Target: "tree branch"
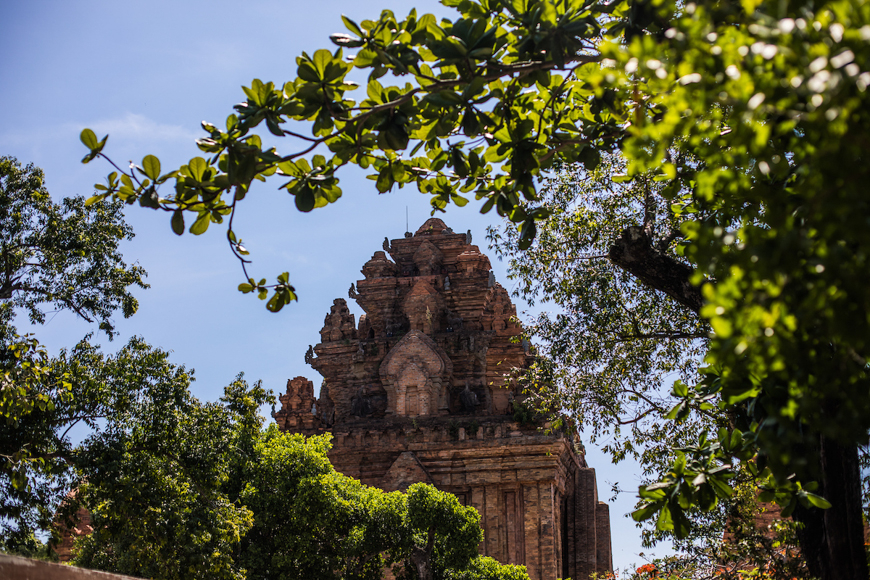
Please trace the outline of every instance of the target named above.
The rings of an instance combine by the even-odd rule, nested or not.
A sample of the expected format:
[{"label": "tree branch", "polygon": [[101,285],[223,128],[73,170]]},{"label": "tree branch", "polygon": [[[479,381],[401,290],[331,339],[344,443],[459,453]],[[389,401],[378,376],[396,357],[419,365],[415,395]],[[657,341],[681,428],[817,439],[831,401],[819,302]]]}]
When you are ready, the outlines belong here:
[{"label": "tree branch", "polygon": [[692,311],[699,314],[703,302],[700,287],[694,285],[689,281],[694,271],[691,267],[665,254],[657,249],[643,227],[631,226],[625,230],[609,249],[608,256],[611,262],[634,276],[647,285],[664,293]]},{"label": "tree branch", "polygon": [[693,333],[685,332],[654,332],[652,333],[642,333],[618,335],[619,340],[644,339],[693,339],[704,338],[708,336],[708,334],[703,332],[697,332]]}]

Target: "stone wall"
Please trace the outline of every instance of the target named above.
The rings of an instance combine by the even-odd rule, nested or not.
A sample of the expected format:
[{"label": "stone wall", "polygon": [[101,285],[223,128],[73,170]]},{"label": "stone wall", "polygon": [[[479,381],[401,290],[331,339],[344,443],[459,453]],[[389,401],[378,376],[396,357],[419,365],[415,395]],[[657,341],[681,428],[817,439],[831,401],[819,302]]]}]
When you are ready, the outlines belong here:
[{"label": "stone wall", "polygon": [[20,557],[0,554],[0,579],[7,580],[136,580],[131,577],[48,562]]}]

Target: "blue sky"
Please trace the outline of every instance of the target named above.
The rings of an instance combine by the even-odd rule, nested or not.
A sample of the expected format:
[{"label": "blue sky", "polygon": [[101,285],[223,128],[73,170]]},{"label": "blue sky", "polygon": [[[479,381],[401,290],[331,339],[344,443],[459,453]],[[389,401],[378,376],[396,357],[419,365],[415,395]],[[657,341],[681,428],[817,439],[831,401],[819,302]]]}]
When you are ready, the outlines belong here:
[{"label": "blue sky", "polygon": [[[295,77],[295,55],[330,45],[328,34],[344,31],[339,15],[345,14],[356,20],[376,17],[384,7],[404,15],[414,4],[418,10],[446,17],[450,13],[432,0],[412,4],[389,0],[354,0],[211,2],[13,1],[0,2],[0,52],[3,56],[0,95],[4,117],[0,125],[0,153],[43,168],[53,197],[88,195],[110,170],[106,162],[79,163],[86,150],[77,137],[84,126],[110,136],[106,151],[119,164],[155,153],[166,169],[200,154],[192,141],[201,136],[202,119],[221,126],[235,103],[245,99],[240,87],[255,78],[280,84]],[[243,275],[226,248],[224,232],[217,226],[201,237],[172,235],[166,215],[133,206],[126,214],[138,236],[122,248],[127,260],[144,266],[152,289],[138,292],[140,311],[129,320],[117,319],[121,336],[112,343],[98,336],[105,349],[111,352],[135,334],[172,353],[174,362],[196,369],[195,395],[214,400],[239,371],[281,393],[287,380],[300,374],[320,382],[318,375],[302,361],[308,344],[315,344],[333,298],[346,297],[349,284],[361,277],[359,270],[386,237],[402,237],[407,209],[412,232],[429,217],[428,197],[408,188],[381,196],[359,171],[342,175],[343,197],[339,202],[305,215],[295,210],[292,198],[271,182],[251,191],[236,219],[238,231],[254,259],[252,275],[269,279],[286,270],[301,299],[278,314],[267,313],[263,302],[235,291]],[[632,492],[622,494],[611,508],[615,566],[642,563],[639,532],[625,515],[636,501]],[[94,328],[68,312],[59,312],[33,331],[52,352],[72,345]],[[614,465],[596,449],[590,449],[589,464],[597,468],[599,496],[609,501],[611,483],[633,491],[639,484],[633,464]],[[464,208],[451,208],[442,219],[456,231],[472,230],[476,244],[485,250],[485,230],[498,216],[480,214],[477,201]],[[505,264],[492,259],[497,279],[511,291]],[[276,143],[280,152],[291,144]]]}]

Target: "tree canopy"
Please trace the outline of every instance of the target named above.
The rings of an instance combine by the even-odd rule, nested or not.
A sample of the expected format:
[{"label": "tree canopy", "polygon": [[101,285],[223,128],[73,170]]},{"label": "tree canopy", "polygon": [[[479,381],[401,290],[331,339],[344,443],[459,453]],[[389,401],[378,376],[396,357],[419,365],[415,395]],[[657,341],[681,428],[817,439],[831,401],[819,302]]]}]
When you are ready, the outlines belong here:
[{"label": "tree canopy", "polygon": [[[500,258],[507,258],[515,293],[532,304],[556,306],[557,311],[538,314],[523,330],[537,345],[537,359],[528,371],[518,373],[537,409],[566,412],[587,443],[598,444],[616,462],[635,458],[642,480],[653,482],[669,469],[680,449],[693,446],[701,434],[729,426],[729,415],[715,404],[678,422],[666,418],[681,400],[670,387],[677,380],[687,385],[698,382],[711,330],[704,319],[636,279],[608,258],[626,231],[643,230],[659,253],[676,262],[686,264],[679,218],[661,196],[662,183],[648,173],[626,183],[615,183],[611,176],[625,174],[625,159],[608,153],[593,172],[574,165],[564,167],[540,187],[540,202],[552,216],[540,224],[538,234],[528,250],[517,249],[518,230],[509,224],[490,228],[488,236]],[[737,577],[746,570],[776,571],[771,577],[788,579],[807,575],[801,559],[794,558],[794,522],[785,521],[772,528],[758,528],[757,515],[772,507],[757,504],[755,475],[745,466],[738,466],[729,482],[734,492],[707,512],[695,508],[686,512],[693,525],[690,532],[680,539],[670,530],[656,528],[654,519],[644,520],[643,539],[647,547],[664,538],[672,539],[679,555],[652,563],[649,570],[678,577],[703,578],[713,569],[722,578]],[[623,493],[630,491],[617,483],[613,491]]]},{"label": "tree canopy", "polygon": [[118,309],[126,318],[136,312],[138,303],[129,290],[130,286],[147,287],[144,281],[145,271],[139,266],[126,264],[117,248],[121,241],[132,239],[133,233],[119,212],[123,204],[115,201],[86,205],[83,197],[64,198],[59,204],[54,202],[45,187],[43,171],[31,165],[23,167],[13,158],[0,156],[0,270],[3,274],[0,291],[5,323],[11,319],[11,309],[17,308],[27,313],[32,323],[45,322],[47,305],[59,310],[69,310],[89,322],[95,322],[111,337],[115,331],[110,318]]},{"label": "tree canopy", "polygon": [[143,268],[125,263],[117,247],[134,235],[121,214],[122,202],[110,201],[86,205],[83,198],[66,198],[56,204],[44,186],[43,171],[31,165],[23,166],[12,157],[0,157],[0,300],[0,490],[0,534],[8,545],[18,545],[36,529],[47,529],[63,494],[68,491],[72,472],[68,464],[73,452],[69,431],[79,423],[95,424],[130,401],[122,387],[115,391],[98,382],[88,382],[80,368],[70,368],[66,353],[53,360],[34,336],[19,336],[14,322],[17,314],[26,313],[33,323],[44,323],[49,308],[70,311],[87,321],[96,323],[111,339],[115,334],[111,316],[119,310],[127,318],[137,310],[137,302],[129,287],[147,288]]},{"label": "tree canopy", "polygon": [[[450,203],[465,205],[469,193],[518,225],[518,246],[528,248],[548,210],[540,206],[536,178],[559,161],[595,168],[603,153],[619,149],[629,162],[618,182],[652,172],[670,209],[679,219],[685,265],[662,253],[644,229],[628,227],[607,250],[610,262],[707,321],[711,328],[702,381],[675,385],[677,421],[716,405],[729,415],[729,424],[684,449],[660,483],[640,490],[648,505],[636,514],[682,536],[689,532],[688,505],[709,509],[732,492],[729,479],[737,463],[755,471],[765,499],[776,499],[806,524],[800,541],[812,573],[826,577],[867,576],[862,546],[856,445],[866,443],[870,419],[867,361],[870,351],[866,174],[867,88],[870,83],[870,5],[863,1],[744,1],[443,0],[458,13],[452,21],[412,11],[403,19],[386,10],[377,18],[356,23],[344,18],[349,34],[333,34],[334,52],[323,49],[297,57],[297,77],[282,84],[254,80],[223,128],[207,123],[198,147],[208,154],[164,175],[153,155],[132,171],[112,173],[99,195],[170,212],[175,233],[183,233],[185,214],[194,218],[189,230],[196,235],[227,218],[227,241],[246,269],[247,256],[232,222],[254,179],[279,179],[303,212],[338,200],[340,168],[353,163],[368,170],[379,192],[413,183],[441,210]],[[268,308],[278,310],[296,295],[285,273],[274,286]],[[256,127],[297,143],[289,153],[263,148]],[[101,154],[106,142],[85,129],[86,162]],[[358,87],[347,79],[354,68],[369,72],[364,98],[351,100]],[[269,287],[246,272],[240,290],[268,297]],[[161,196],[157,187],[175,178],[174,192]]]},{"label": "tree canopy", "polygon": [[88,446],[87,459],[80,466],[84,482],[80,498],[91,510],[94,533],[80,540],[76,564],[117,572],[160,579],[197,578],[295,579],[312,578],[380,579],[389,567],[396,578],[411,580],[445,580],[455,578],[482,580],[527,580],[524,567],[502,565],[479,557],[476,550],[483,536],[476,510],[461,505],[456,497],[424,484],[415,484],[405,492],[384,492],[336,472],[326,456],[331,447],[329,435],[308,437],[280,432],[274,423],[265,428],[257,409],[271,398],[259,385],[249,386],[239,376],[218,404],[203,404],[186,395],[183,403],[159,414],[152,410],[132,418],[125,427]]},{"label": "tree canopy", "polygon": [[[250,416],[237,412],[233,405],[247,398],[262,404],[270,398],[258,384],[250,388],[239,380],[225,389],[224,401],[204,404],[189,394],[191,375],[185,368],[168,363],[168,354],[135,339],[116,355],[106,356],[90,345],[82,344],[63,358],[77,383],[102,387],[108,398],[102,425],[92,424],[92,433],[74,449],[68,461],[75,475],[76,496],[65,498],[71,509],[83,506],[91,512],[93,533],[83,539],[75,562],[87,567],[155,578],[245,578],[233,556],[243,535],[252,526],[252,512],[221,489],[232,475],[226,467],[235,447],[244,450]],[[101,401],[98,392],[74,400]]]}]

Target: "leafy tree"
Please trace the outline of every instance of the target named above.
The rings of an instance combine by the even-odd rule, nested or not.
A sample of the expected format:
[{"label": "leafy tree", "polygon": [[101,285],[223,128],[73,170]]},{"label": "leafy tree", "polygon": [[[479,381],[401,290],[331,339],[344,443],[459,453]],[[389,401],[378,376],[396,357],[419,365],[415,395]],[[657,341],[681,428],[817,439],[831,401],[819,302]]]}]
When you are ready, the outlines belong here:
[{"label": "leafy tree", "polygon": [[[190,231],[197,234],[228,216],[227,239],[240,260],[247,260],[231,223],[253,180],[278,175],[302,212],[339,198],[338,171],[351,162],[369,170],[380,192],[411,183],[432,196],[434,209],[466,204],[468,192],[519,225],[520,248],[529,247],[547,210],[539,206],[535,178],[558,161],[596,167],[602,154],[618,147],[628,160],[629,178],[653,171],[664,185],[662,195],[682,221],[680,230],[689,267],[659,251],[645,232],[630,228],[612,244],[623,251],[609,254],[612,263],[709,322],[712,329],[702,382],[675,387],[677,421],[717,403],[731,422],[681,453],[659,484],[640,490],[648,505],[635,515],[641,519],[657,516],[657,526],[683,537],[690,531],[686,510],[695,505],[707,511],[731,493],[730,474],[737,463],[752,471],[765,489],[761,499],[778,501],[803,524],[798,537],[811,574],[827,578],[868,576],[863,550],[857,445],[865,443],[870,429],[868,247],[865,144],[870,116],[866,93],[870,80],[870,8],[866,2],[844,0],[775,2],[768,0],[675,2],[568,0],[444,0],[460,13],[453,22],[411,12],[404,20],[385,10],[377,20],[344,21],[350,33],[331,37],[340,48],[298,57],[298,77],[281,86],[255,79],[223,129],[207,123],[199,147],[208,154],[164,175],[151,155],[133,173],[112,173],[102,195],[170,212],[176,233],[182,233],[185,213],[196,216]],[[253,130],[259,125],[300,145],[288,154],[266,149]],[[365,98],[358,103],[347,98],[357,87],[345,79],[353,67],[370,71]],[[283,275],[268,305],[274,311],[296,296]],[[81,136],[90,151],[85,161],[101,155],[105,142],[86,129]],[[268,288],[247,275],[240,290],[268,296]],[[157,186],[175,177],[175,193],[161,198]],[[312,121],[307,134],[289,121]],[[343,49],[359,49],[345,60]]]},{"label": "leafy tree", "polygon": [[406,577],[421,580],[438,580],[446,577],[452,571],[462,571],[471,567],[471,573],[476,573],[482,564],[476,561],[478,545],[483,541],[483,532],[479,524],[479,515],[474,508],[462,506],[454,495],[440,491],[430,485],[417,483],[409,487],[406,496],[407,505],[405,517],[406,537],[404,544],[405,550],[410,549],[406,562],[406,569],[412,564],[417,576],[410,574]]},{"label": "leafy tree", "polygon": [[380,578],[382,569],[393,562],[383,554],[397,543],[402,526],[400,494],[385,495],[335,471],[325,455],[330,447],[328,435],[305,439],[302,435],[282,434],[273,423],[256,444],[255,456],[237,477],[246,485],[238,499],[254,513],[254,526],[244,540],[240,560],[250,579],[289,578]]},{"label": "leafy tree", "polygon": [[[124,222],[121,210],[123,204],[114,202],[86,205],[82,197],[64,198],[60,204],[54,203],[44,185],[44,172],[32,165],[22,166],[12,157],[0,157],[0,281],[0,297],[4,314],[16,308],[26,311],[32,323],[44,323],[47,304],[58,310],[69,310],[89,322],[98,322],[101,329],[111,337],[115,332],[110,316],[119,309],[126,318],[135,313],[138,303],[128,289],[131,285],[147,288],[143,280],[145,273],[141,266],[127,266],[118,250],[118,244],[133,237],[132,229]],[[4,337],[11,331],[6,327]]]},{"label": "leafy tree", "polygon": [[12,157],[0,157],[0,308],[0,490],[0,535],[6,545],[25,545],[35,529],[48,529],[60,497],[69,490],[71,473],[68,461],[72,451],[68,430],[81,421],[96,421],[106,410],[104,397],[91,391],[97,387],[71,382],[65,372],[58,372],[48,354],[32,336],[19,337],[13,324],[17,312],[26,312],[33,323],[44,322],[48,307],[71,311],[89,322],[96,322],[110,337],[115,336],[111,316],[117,310],[130,317],[138,306],[128,287],[135,285],[145,289],[143,268],[127,265],[118,251],[118,244],[134,235],[120,213],[121,203],[107,202],[86,206],[82,198],[68,198],[56,205],[43,185],[43,172],[31,165],[23,167]]},{"label": "leafy tree", "polygon": [[[516,281],[515,293],[531,304],[542,303],[557,306],[556,313],[542,313],[523,329],[536,344],[537,360],[521,378],[533,398],[535,407],[557,415],[565,410],[573,419],[573,427],[593,443],[604,442],[603,450],[617,462],[629,457],[637,460],[646,481],[657,477],[673,462],[673,448],[690,445],[704,429],[713,430],[728,424],[726,415],[713,406],[691,420],[678,423],[665,419],[678,400],[669,394],[674,379],[690,384],[699,380],[698,370],[708,343],[709,326],[695,314],[646,285],[611,261],[610,251],[618,252],[619,239],[627,231],[641,231],[652,238],[654,247],[670,260],[685,264],[679,218],[661,194],[663,184],[647,174],[626,183],[614,183],[612,176],[626,174],[625,161],[619,155],[605,154],[593,172],[578,166],[566,166],[549,178],[541,188],[539,204],[552,216],[541,224],[534,242],[525,252],[517,247],[519,232],[509,224],[489,229],[488,236],[499,257],[509,260],[509,276]],[[724,504],[712,513],[693,513],[696,525],[689,544],[678,542],[684,549],[708,553],[709,542],[720,542],[729,510]],[[645,529],[645,542],[652,542],[663,533]]]},{"label": "leafy tree", "polygon": [[7,357],[2,376],[2,409],[5,421],[0,424],[0,488],[4,492],[0,496],[0,534],[9,545],[24,545],[35,529],[48,529],[59,499],[69,488],[69,471],[58,447],[69,447],[65,425],[53,423],[48,417],[53,415],[60,405],[70,401],[71,385],[64,376],[53,375],[48,356],[35,339],[25,338],[4,346]]},{"label": "leafy tree", "polygon": [[[627,182],[625,159],[608,153],[593,172],[574,165],[562,168],[544,182],[539,202],[552,216],[540,225],[536,239],[526,252],[517,248],[518,231],[509,224],[489,229],[488,236],[499,257],[509,259],[509,276],[517,282],[515,293],[531,304],[546,303],[559,307],[555,313],[542,313],[523,329],[537,344],[537,361],[521,379],[525,382],[537,408],[568,411],[575,428],[588,435],[592,443],[604,441],[603,449],[617,462],[629,456],[637,460],[646,480],[657,478],[674,462],[674,450],[692,445],[703,431],[714,431],[729,424],[728,416],[713,404],[686,421],[676,422],[666,419],[679,400],[669,388],[674,379],[690,385],[701,380],[698,371],[709,341],[706,321],[672,300],[662,300],[660,294],[616,265],[610,258],[621,251],[626,232],[643,231],[662,255],[685,264],[685,242],[680,232],[681,219],[661,195],[663,183],[647,173]],[[757,500],[753,474],[740,469],[731,480],[735,493],[708,512],[692,511],[693,530],[687,538],[674,538],[672,531],[656,530],[654,524],[643,531],[646,546],[669,535],[682,554],[668,566],[683,566],[687,577],[701,576],[714,569],[722,579],[752,568],[775,569],[777,578],[804,577],[807,571],[795,554],[794,522],[786,521],[776,530],[758,530],[756,518],[763,508]]]},{"label": "leafy tree", "polygon": [[[509,260],[509,276],[517,282],[515,293],[530,304],[549,303],[559,307],[556,313],[543,313],[524,328],[536,340],[538,358],[526,379],[539,408],[569,411],[579,431],[588,432],[593,443],[606,436],[606,450],[618,461],[629,455],[639,460],[648,478],[659,474],[669,450],[678,440],[687,443],[701,431],[701,423],[679,424],[663,420],[676,402],[668,393],[674,378],[690,384],[698,379],[698,369],[707,346],[709,329],[705,321],[672,300],[662,300],[659,293],[613,263],[608,255],[616,240],[629,229],[644,230],[653,240],[653,245],[670,259],[687,265],[682,255],[680,222],[661,195],[662,185],[647,174],[627,184],[615,184],[610,176],[625,173],[625,161],[614,155],[604,155],[598,167],[590,173],[577,166],[567,167],[542,186],[539,203],[552,217],[541,223],[534,243],[525,251],[517,249],[519,231],[509,224],[489,230],[489,239],[500,257]],[[722,413],[714,413],[704,423],[708,428],[724,421]]]},{"label": "leafy tree", "polygon": [[49,544],[42,541],[32,533],[26,536],[8,537],[0,539],[0,553],[4,553],[36,559],[52,560],[52,552]]},{"label": "leafy tree", "polygon": [[461,571],[456,571],[448,570],[445,578],[448,580],[526,580],[528,577],[524,566],[502,564],[492,558],[480,556],[472,560],[470,567]]},{"label": "leafy tree", "polygon": [[266,429],[257,445],[254,459],[239,478],[246,482],[239,501],[254,512],[254,526],[244,540],[239,560],[250,578],[343,578],[380,579],[385,568],[392,568],[397,578],[412,580],[528,578],[524,570],[478,559],[477,548],[483,537],[476,510],[462,506],[456,497],[425,484],[413,484],[407,491],[386,493],[334,471],[326,455],[331,446],[328,435],[305,438],[301,435],[280,433],[274,423]]},{"label": "leafy tree", "polygon": [[460,505],[456,497],[420,483],[403,492],[386,493],[334,471],[326,455],[330,448],[329,435],[310,437],[280,432],[273,423],[252,439],[248,425],[262,426],[255,403],[267,400],[260,387],[249,388],[240,377],[227,391],[220,405],[201,405],[187,396],[186,405],[164,412],[166,428],[153,424],[154,409],[131,415],[126,428],[88,446],[88,462],[83,463],[82,501],[92,508],[94,533],[80,541],[76,564],[160,579],[187,577],[266,578],[289,579],[318,578],[380,579],[388,566],[406,580],[468,579],[527,580],[524,569],[478,558],[477,547],[482,538],[477,511]]},{"label": "leafy tree", "polygon": [[[23,485],[6,477],[2,482],[3,535],[7,544],[38,531],[57,533],[56,524],[72,528],[78,507],[84,505],[91,511],[95,533],[85,541],[78,562],[86,566],[141,575],[177,578],[193,576],[192,568],[205,577],[241,578],[233,560],[234,549],[250,524],[250,511],[227,498],[218,485],[227,478],[226,461],[244,430],[237,426],[251,420],[218,404],[202,404],[189,394],[190,373],[167,362],[168,353],[150,347],[136,337],[116,354],[108,357],[86,341],[53,359],[45,383],[54,384],[53,374],[69,378],[69,392],[50,406],[24,415],[13,425],[0,424],[0,440],[5,448],[31,448],[31,460],[37,467]],[[89,433],[81,443],[73,445],[67,433],[79,422],[87,426]],[[258,385],[242,394],[262,402],[269,399]],[[226,396],[238,399],[240,394],[229,389]]]},{"label": "leafy tree", "polygon": [[264,405],[272,398],[257,384],[249,388],[240,379],[225,390],[225,397],[218,403],[202,403],[189,394],[190,373],[166,361],[169,355],[135,339],[116,355],[107,357],[85,343],[63,358],[72,376],[104,390],[105,396],[89,396],[87,400],[106,400],[105,426],[92,425],[93,433],[75,449],[73,460],[78,488],[74,503],[85,506],[91,513],[94,532],[80,541],[76,565],[138,576],[164,579],[203,578],[244,579],[245,575],[234,558],[242,538],[252,524],[252,513],[221,488],[234,475],[226,469],[229,458],[244,446],[245,424],[259,420],[254,406],[252,416],[234,412],[241,398],[250,398]]}]

